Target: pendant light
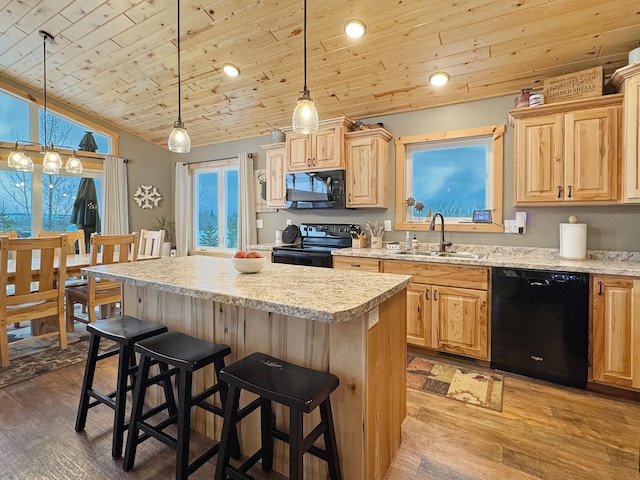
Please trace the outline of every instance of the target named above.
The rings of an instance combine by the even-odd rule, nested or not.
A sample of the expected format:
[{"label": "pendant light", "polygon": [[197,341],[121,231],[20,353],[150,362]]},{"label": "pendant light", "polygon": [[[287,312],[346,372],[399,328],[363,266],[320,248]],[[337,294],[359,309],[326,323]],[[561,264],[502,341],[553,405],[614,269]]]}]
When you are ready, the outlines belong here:
[{"label": "pendant light", "polygon": [[304,0],[304,86],[293,113],[292,120],[292,125],[294,133],[307,134],[317,133],[318,129],[319,120],[317,111],[315,107],[314,102],[307,87],[307,0]]},{"label": "pendant light", "polygon": [[168,146],[170,151],[176,153],[189,153],[191,144],[189,136],[181,119],[181,91],[180,40],[180,0],[177,0],[177,39],[178,61],[178,117],[174,125],[168,140]]}]

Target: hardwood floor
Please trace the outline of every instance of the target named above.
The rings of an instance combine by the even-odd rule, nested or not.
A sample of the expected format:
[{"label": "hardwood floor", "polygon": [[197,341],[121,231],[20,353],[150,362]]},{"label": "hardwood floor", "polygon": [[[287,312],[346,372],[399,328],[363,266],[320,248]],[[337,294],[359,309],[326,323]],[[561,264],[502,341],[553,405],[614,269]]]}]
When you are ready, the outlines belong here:
[{"label": "hardwood floor", "polygon": [[[557,387],[512,377],[506,377],[502,414],[423,392],[408,391],[408,414],[403,427],[403,442],[386,478],[390,480],[563,479],[640,479],[638,471],[638,446],[640,435],[640,406],[637,402],[612,399],[598,394]],[[101,406],[90,411],[86,431],[77,435],[73,428],[84,364],[76,364],[0,390],[0,476],[1,480],[48,479],[173,479],[174,452],[153,439],[141,445],[134,470],[122,472],[121,461],[110,458],[110,441],[111,411]],[[191,480],[212,479],[213,466],[206,465],[191,476]],[[96,378],[107,379],[115,377],[115,362],[100,368]],[[208,439],[196,435],[194,449],[204,448]],[[263,478],[281,478],[278,474],[258,477]]]}]

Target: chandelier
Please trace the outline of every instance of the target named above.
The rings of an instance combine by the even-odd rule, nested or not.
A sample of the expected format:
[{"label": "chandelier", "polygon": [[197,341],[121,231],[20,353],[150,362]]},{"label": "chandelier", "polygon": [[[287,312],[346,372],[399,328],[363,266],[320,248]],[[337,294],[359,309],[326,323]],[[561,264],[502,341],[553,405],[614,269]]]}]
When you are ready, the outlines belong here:
[{"label": "chandelier", "polygon": [[66,163],[65,168],[68,173],[77,174],[82,173],[83,166],[73,147],[61,145],[57,146],[48,141],[47,130],[47,89],[46,44],[47,40],[54,42],[54,37],[49,33],[41,29],[39,33],[43,40],[43,58],[44,56],[43,69],[44,73],[43,80],[43,107],[44,113],[43,118],[44,140],[43,144],[20,140],[16,141],[14,148],[9,155],[8,160],[9,167],[14,168],[19,171],[26,172],[33,172],[34,166],[32,159],[29,156],[25,147],[29,145],[39,145],[43,158],[43,173],[48,174],[58,174],[63,165],[63,161],[58,151],[59,148],[64,148],[71,149],[73,153],[68,159]]}]

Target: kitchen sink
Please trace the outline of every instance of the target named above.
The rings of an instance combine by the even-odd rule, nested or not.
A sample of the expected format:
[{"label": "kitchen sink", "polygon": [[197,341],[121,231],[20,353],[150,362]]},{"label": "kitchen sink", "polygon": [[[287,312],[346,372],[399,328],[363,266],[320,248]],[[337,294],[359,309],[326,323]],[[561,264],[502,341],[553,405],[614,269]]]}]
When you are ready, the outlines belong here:
[{"label": "kitchen sink", "polygon": [[488,255],[475,254],[467,252],[451,252],[421,251],[401,251],[400,254],[411,256],[424,256],[429,257],[452,258],[460,259],[481,260],[486,260]]}]

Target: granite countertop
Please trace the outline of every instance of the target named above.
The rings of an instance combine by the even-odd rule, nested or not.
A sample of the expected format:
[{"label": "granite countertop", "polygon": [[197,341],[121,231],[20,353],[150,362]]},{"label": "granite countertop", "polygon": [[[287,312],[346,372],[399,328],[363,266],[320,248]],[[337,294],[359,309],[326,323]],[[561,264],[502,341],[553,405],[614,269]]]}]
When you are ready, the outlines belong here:
[{"label": "granite countertop", "polygon": [[406,287],[412,277],[405,275],[396,275],[269,263],[261,272],[254,274],[242,274],[235,270],[229,258],[222,258],[199,256],[189,256],[83,268],[83,274],[171,293],[195,297],[255,309],[294,316],[329,323],[345,322],[367,312]]},{"label": "granite countertop", "polygon": [[[433,257],[401,253],[401,251],[388,249],[350,248],[334,250],[332,254],[338,256],[347,256],[433,263],[441,263],[465,265],[474,265],[531,269],[536,270],[547,270],[633,276],[640,276],[640,252],[603,251],[591,250],[587,252],[588,260],[571,260],[559,258],[558,249],[527,247],[500,247],[465,245],[454,245],[449,251],[467,252],[476,255],[482,255],[482,259],[466,258],[453,258]],[[418,251],[437,251],[437,244],[419,244]]]}]

